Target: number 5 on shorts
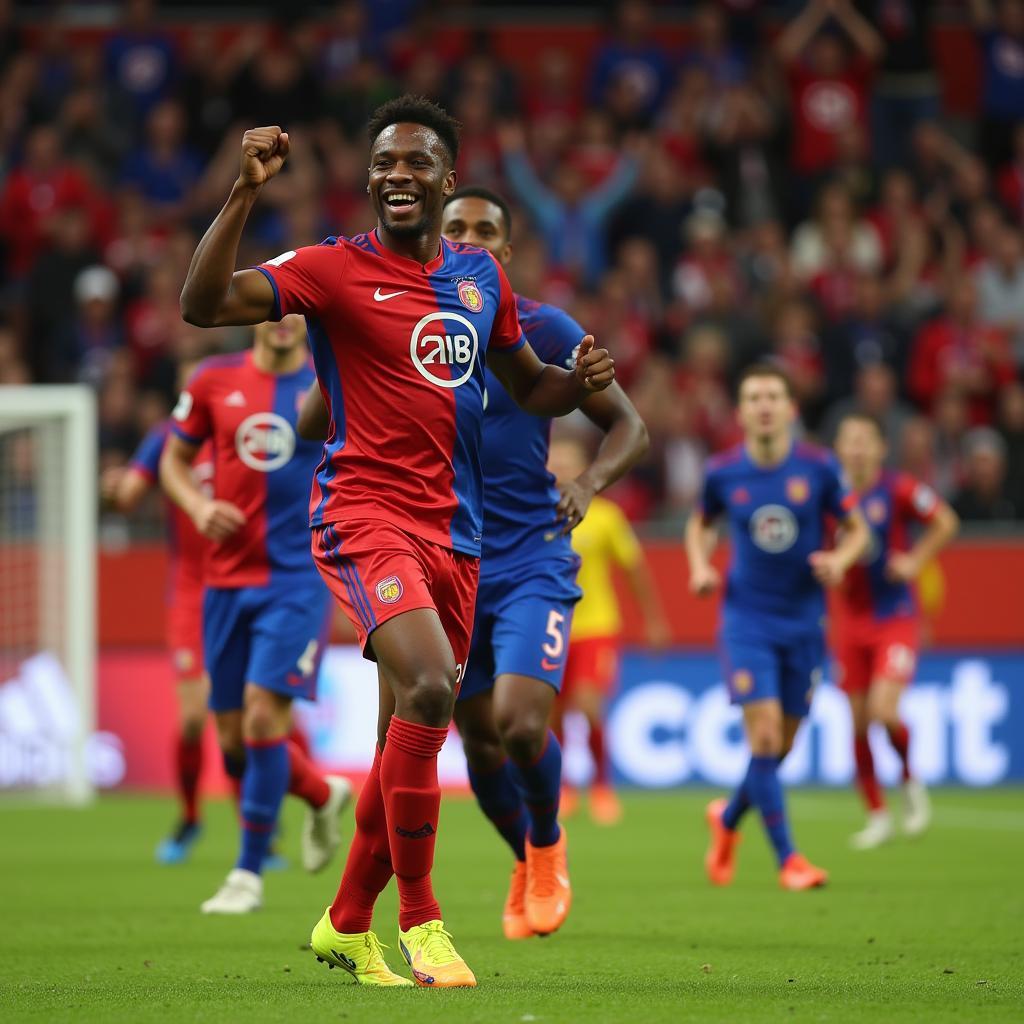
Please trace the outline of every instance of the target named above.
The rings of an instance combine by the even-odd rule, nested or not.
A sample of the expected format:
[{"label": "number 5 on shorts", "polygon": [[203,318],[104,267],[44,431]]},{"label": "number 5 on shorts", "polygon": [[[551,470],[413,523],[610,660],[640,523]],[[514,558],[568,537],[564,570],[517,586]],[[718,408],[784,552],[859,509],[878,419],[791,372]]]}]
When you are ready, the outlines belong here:
[{"label": "number 5 on shorts", "polygon": [[558,658],[562,655],[565,646],[563,630],[566,615],[552,608],[549,614],[546,635],[551,639],[542,644],[542,652],[549,658],[553,659]]},{"label": "number 5 on shorts", "polygon": [[303,677],[308,678],[313,675],[316,665],[316,658],[319,647],[318,639],[311,639],[308,643],[302,654],[296,664]]}]

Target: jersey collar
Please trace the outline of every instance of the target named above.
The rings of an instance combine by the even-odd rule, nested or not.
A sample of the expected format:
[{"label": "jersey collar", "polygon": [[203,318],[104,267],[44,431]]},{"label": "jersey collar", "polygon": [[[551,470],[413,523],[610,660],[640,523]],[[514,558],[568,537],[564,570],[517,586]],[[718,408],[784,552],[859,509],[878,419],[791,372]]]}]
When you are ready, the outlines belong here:
[{"label": "jersey collar", "polygon": [[409,269],[419,271],[425,274],[430,275],[443,266],[448,248],[448,242],[442,237],[440,241],[438,255],[425,264],[421,264],[415,260],[398,254],[384,246],[379,237],[378,229],[374,228],[367,236],[375,251],[386,260]]}]

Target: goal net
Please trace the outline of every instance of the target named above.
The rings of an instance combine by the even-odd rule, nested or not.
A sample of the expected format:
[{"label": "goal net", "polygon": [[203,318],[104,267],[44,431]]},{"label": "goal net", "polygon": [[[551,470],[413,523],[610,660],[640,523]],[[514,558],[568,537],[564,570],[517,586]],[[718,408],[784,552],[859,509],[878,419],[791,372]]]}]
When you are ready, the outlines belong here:
[{"label": "goal net", "polygon": [[81,803],[90,797],[89,742],[94,726],[96,643],[96,409],[91,390],[75,386],[0,387],[0,796],[19,795]]}]

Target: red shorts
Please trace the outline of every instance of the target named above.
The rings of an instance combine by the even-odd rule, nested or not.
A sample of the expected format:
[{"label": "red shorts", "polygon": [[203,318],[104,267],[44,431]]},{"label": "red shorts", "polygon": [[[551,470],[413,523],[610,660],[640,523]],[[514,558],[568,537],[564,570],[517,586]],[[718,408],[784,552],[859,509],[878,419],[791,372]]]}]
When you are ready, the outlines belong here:
[{"label": "red shorts", "polygon": [[453,651],[460,681],[469,656],[480,560],[417,537],[381,520],[359,520],[351,522],[329,524],[312,531],[312,554],[319,571],[356,630],[365,656],[375,661],[368,639],[376,628],[393,617],[415,609],[430,608],[436,610]]},{"label": "red shorts", "polygon": [[201,579],[179,577],[174,580],[170,593],[171,599],[167,620],[167,642],[178,683],[200,681],[204,673],[202,613],[204,586]]},{"label": "red shorts", "polygon": [[605,694],[610,693],[617,685],[619,670],[619,636],[597,636],[571,641],[567,659],[561,693],[564,698],[581,686],[596,689]]},{"label": "red shorts", "polygon": [[919,627],[916,619],[901,617],[882,622],[842,623],[836,632],[835,654],[838,665],[840,686],[846,693],[866,693],[874,681],[883,679],[909,685],[915,673],[919,644]]}]

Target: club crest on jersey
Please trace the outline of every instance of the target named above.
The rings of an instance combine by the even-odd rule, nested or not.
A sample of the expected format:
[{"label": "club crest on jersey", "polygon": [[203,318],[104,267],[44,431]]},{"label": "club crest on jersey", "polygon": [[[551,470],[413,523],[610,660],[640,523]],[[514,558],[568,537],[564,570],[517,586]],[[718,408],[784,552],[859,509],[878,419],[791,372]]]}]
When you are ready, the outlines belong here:
[{"label": "club crest on jersey", "polygon": [[392,575],[378,582],[375,588],[376,595],[379,601],[383,604],[394,604],[402,597],[404,590],[402,583],[397,576]]},{"label": "club crest on jersey", "polygon": [[733,691],[736,695],[743,696],[748,694],[752,691],[754,682],[752,674],[749,671],[741,669],[734,672],[731,677],[731,686]]},{"label": "club crest on jersey", "polygon": [[456,388],[470,380],[476,364],[479,342],[476,328],[468,319],[460,314],[444,311],[438,311],[426,315],[414,327],[410,343],[410,355],[415,368],[428,381],[442,388]]},{"label": "club crest on jersey", "polygon": [[260,412],[247,417],[238,427],[235,437],[236,450],[239,457],[246,466],[260,472],[269,473],[286,465],[294,454],[296,443],[295,433],[290,423],[280,415],[270,412]]},{"label": "club crest on jersey", "polygon": [[750,494],[746,487],[740,486],[733,490],[731,497],[734,504],[740,505],[749,504],[751,500]]},{"label": "club crest on jersey", "polygon": [[473,313],[478,313],[482,311],[484,306],[484,298],[475,280],[468,279],[458,282],[457,291],[460,302]]},{"label": "club crest on jersey", "polygon": [[803,504],[808,500],[810,492],[809,484],[806,478],[802,477],[793,477],[786,480],[786,495],[788,500],[795,504]]},{"label": "club crest on jersey", "polygon": [[756,546],[767,553],[776,554],[786,551],[794,544],[798,535],[797,521],[791,510],[783,505],[771,504],[759,507],[751,517],[749,528],[751,538]]},{"label": "club crest on jersey", "polygon": [[879,497],[873,497],[864,505],[865,514],[868,520],[873,524],[881,524],[885,520],[887,511],[885,501]]}]

